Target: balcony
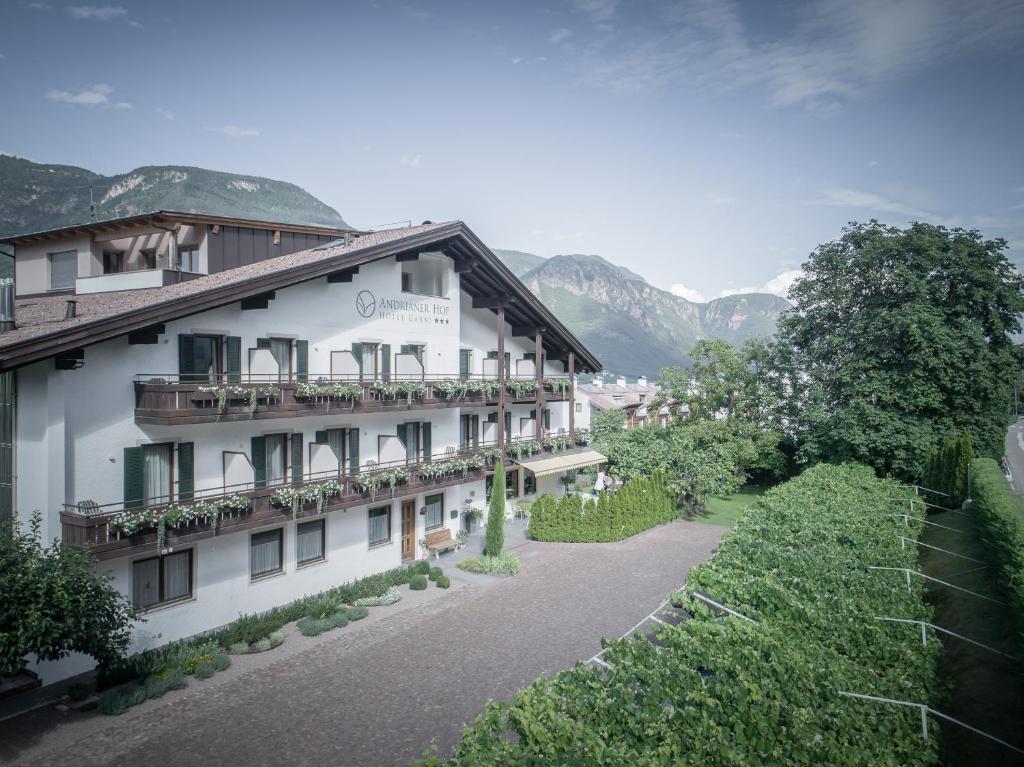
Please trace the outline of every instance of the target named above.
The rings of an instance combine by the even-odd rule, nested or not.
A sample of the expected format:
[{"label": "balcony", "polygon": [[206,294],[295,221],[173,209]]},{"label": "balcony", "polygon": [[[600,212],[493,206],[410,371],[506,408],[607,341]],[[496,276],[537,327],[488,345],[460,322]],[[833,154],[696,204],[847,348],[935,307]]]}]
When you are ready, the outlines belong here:
[{"label": "balcony", "polygon": [[[135,379],[135,420],[137,424],[170,425],[325,415],[331,413],[366,413],[461,407],[483,407],[497,402],[499,384],[497,379],[474,377],[461,381],[458,374],[426,376],[420,379],[362,380],[356,377],[308,376],[308,381],[248,380],[182,381],[178,374],[138,374]],[[506,378],[507,403],[529,404],[537,401],[536,379]],[[570,382],[568,376],[548,376],[543,383],[545,401],[566,401],[569,396]]]},{"label": "balcony", "polygon": [[157,269],[132,270],[93,276],[76,278],[75,292],[80,295],[84,294],[156,288],[177,284],[204,276],[203,274],[166,268],[155,268]]},{"label": "balcony", "polygon": [[210,488],[193,492],[193,500],[126,509],[123,503],[67,505],[61,513],[62,538],[65,545],[90,549],[98,561],[166,549],[218,535],[274,525],[290,518],[312,518],[325,513],[408,496],[484,478],[500,455],[507,465],[512,457],[524,455],[561,454],[587,442],[590,436],[580,431],[571,439],[566,434],[546,439],[548,446],[524,440],[511,442],[501,451],[495,444],[459,449],[453,447],[432,456],[429,463],[368,464],[359,474],[307,475],[301,484],[286,484],[256,489],[251,485]]}]

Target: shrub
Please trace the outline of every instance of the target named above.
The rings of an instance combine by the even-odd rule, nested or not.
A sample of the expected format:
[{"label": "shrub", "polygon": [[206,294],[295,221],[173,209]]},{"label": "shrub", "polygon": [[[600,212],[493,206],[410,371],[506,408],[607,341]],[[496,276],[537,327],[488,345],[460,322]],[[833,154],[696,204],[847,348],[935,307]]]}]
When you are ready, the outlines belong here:
[{"label": "shrub", "polygon": [[392,586],[379,596],[369,597],[365,597],[355,600],[356,607],[385,606],[393,604],[397,602],[401,599],[401,594],[396,585]]},{"label": "shrub", "polygon": [[503,463],[499,461],[495,467],[485,535],[484,555],[496,556],[501,553],[504,546],[505,500],[505,476]]},{"label": "shrub", "polygon": [[429,570],[429,574],[428,576],[429,580],[434,581],[439,577],[443,575],[443,570],[439,567],[431,567]]},{"label": "shrub", "polygon": [[[923,645],[917,628],[871,621],[864,616],[892,615],[920,621],[930,619],[923,582],[915,580],[907,590],[899,573],[871,571],[869,565],[914,567],[916,547],[901,548],[899,536],[920,534],[921,516],[912,517],[908,526],[892,515],[892,498],[913,498],[912,494],[861,466],[818,466],[761,497],[723,540],[712,559],[690,571],[685,591],[675,599],[692,617],[679,625],[659,628],[660,648],[647,641],[619,640],[606,643],[605,668],[583,665],[538,681],[507,703],[491,703],[465,731],[448,764],[671,764],[900,765],[924,766],[937,760],[937,732],[922,741],[919,711],[845,699],[836,694],[837,689],[926,703],[935,687],[940,643],[933,638]],[[691,593],[702,593],[757,621],[751,622],[714,613]]]},{"label": "shrub", "polygon": [[244,642],[236,642],[238,643],[231,644],[229,650],[230,654],[243,654],[249,652],[249,644]]},{"label": "shrub", "polygon": [[568,542],[603,542],[620,540],[679,517],[675,491],[657,475],[653,477],[632,479],[626,486],[612,494],[602,493],[597,498],[584,501],[579,495],[566,495],[557,500],[550,495],[544,495],[532,504],[528,535],[536,540]]},{"label": "shrub", "polygon": [[302,635],[312,637],[317,636],[325,631],[330,627],[327,621],[323,619],[306,617],[301,619],[297,622],[297,627]]},{"label": "shrub", "polygon": [[427,579],[424,575],[418,574],[413,576],[409,583],[409,588],[412,590],[423,590],[427,588],[428,583]]},{"label": "shrub", "polygon": [[428,560],[424,559],[425,560],[419,560],[410,566],[413,574],[417,574],[428,575],[431,568]]},{"label": "shrub", "polygon": [[276,647],[281,645],[285,641],[286,635],[283,629],[272,631],[268,638],[271,646],[272,647]]},{"label": "shrub", "polygon": [[36,656],[41,660],[57,660],[72,652],[80,652],[93,657],[101,667],[114,664],[122,659],[129,645],[132,627],[137,615],[117,589],[110,585],[111,578],[94,570],[91,551],[65,546],[57,540],[43,545],[41,534],[41,514],[35,512],[26,533],[17,520],[11,525],[0,525],[0,634],[0,675],[14,674],[23,667],[29,656]]},{"label": "shrub", "polygon": [[231,659],[229,655],[223,651],[219,651],[213,655],[212,662],[215,671],[222,672],[231,666]]},{"label": "shrub", "polygon": [[75,682],[68,687],[68,696],[71,702],[80,702],[88,698],[93,689],[91,685],[81,682]]},{"label": "shrub", "polygon": [[349,621],[357,621],[366,617],[369,611],[367,607],[363,606],[355,606],[347,610],[347,617]]},{"label": "shrub", "polygon": [[263,638],[257,641],[253,646],[256,651],[266,651],[272,649],[272,643],[269,637]]},{"label": "shrub", "polygon": [[194,674],[196,679],[204,680],[214,676],[215,670],[212,660],[208,660],[202,659],[195,665]]},{"label": "shrub", "polygon": [[184,673],[179,669],[173,668],[147,678],[143,684],[143,688],[147,699],[157,698],[169,691],[183,688],[187,686]]},{"label": "shrub", "polygon": [[980,526],[983,537],[993,552],[1008,601],[1022,633],[1024,633],[1024,501],[1014,493],[997,463],[993,459],[984,458],[975,460],[971,466],[971,478],[974,514]]},{"label": "shrub", "polygon": [[507,551],[495,557],[488,556],[468,557],[458,562],[457,566],[465,571],[482,574],[504,574],[515,575],[519,571],[521,564],[518,555],[511,551]]},{"label": "shrub", "polygon": [[447,576],[441,575],[435,579],[435,583],[438,588],[446,589],[450,587],[450,580]]}]

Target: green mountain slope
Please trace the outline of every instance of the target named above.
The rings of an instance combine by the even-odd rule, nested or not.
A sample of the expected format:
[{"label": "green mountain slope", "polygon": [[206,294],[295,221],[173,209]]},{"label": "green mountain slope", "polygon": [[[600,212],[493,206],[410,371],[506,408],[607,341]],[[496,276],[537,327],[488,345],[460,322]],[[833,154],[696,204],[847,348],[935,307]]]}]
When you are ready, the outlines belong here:
[{"label": "green mountain slope", "polygon": [[40,164],[8,155],[0,155],[0,236],[37,231],[90,221],[90,186],[98,220],[134,215],[163,209],[288,223],[350,228],[335,210],[295,185],[266,178],[221,172],[186,166],[144,166],[116,176],[104,176],[73,166]]},{"label": "green mountain slope", "polygon": [[[630,375],[656,376],[662,367],[674,365],[689,366],[692,362],[687,354],[699,338],[719,338],[738,344],[750,338],[770,336],[774,333],[778,316],[789,307],[788,302],[778,296],[767,294],[742,294],[715,299],[705,304],[698,304],[652,286],[636,274],[596,256],[566,255],[547,259],[517,252],[505,262],[603,362],[607,370]],[[495,251],[505,261],[508,251]]]}]

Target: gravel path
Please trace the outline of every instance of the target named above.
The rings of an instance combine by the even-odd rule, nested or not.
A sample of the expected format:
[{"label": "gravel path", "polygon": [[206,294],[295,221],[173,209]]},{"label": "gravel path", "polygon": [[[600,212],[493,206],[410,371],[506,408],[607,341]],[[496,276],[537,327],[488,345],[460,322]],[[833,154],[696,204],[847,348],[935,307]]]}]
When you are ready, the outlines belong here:
[{"label": "gravel path", "polygon": [[452,570],[454,588],[446,594],[430,587],[429,596],[401,610],[373,609],[381,615],[302,645],[296,635],[249,670],[237,662],[220,683],[191,683],[189,688],[145,704],[118,718],[71,714],[77,721],[62,732],[55,731],[51,712],[0,723],[0,762],[25,765],[245,765],[405,765],[435,741],[443,754],[453,747],[464,723],[472,721],[488,699],[507,699],[540,675],[553,674],[597,653],[602,637],[617,637],[647,615],[666,594],[683,583],[690,567],[708,558],[725,529],[697,522],[677,521],[616,544],[531,544],[518,548],[524,567],[516,578],[497,578],[487,583],[456,581],[458,571]]}]

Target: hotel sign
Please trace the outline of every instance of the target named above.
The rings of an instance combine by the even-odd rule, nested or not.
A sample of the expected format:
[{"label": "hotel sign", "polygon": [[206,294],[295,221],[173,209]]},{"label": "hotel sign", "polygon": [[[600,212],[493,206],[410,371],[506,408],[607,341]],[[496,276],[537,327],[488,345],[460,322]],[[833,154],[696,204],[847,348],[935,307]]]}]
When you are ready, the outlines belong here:
[{"label": "hotel sign", "polygon": [[371,290],[362,290],[357,294],[355,303],[358,314],[367,319],[375,318],[412,324],[429,325],[450,325],[450,302],[426,298],[386,297],[377,298]]}]

